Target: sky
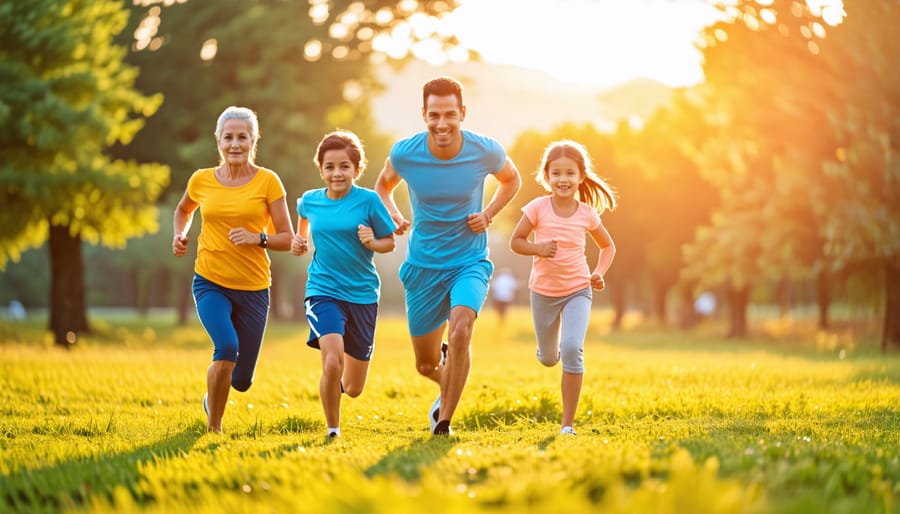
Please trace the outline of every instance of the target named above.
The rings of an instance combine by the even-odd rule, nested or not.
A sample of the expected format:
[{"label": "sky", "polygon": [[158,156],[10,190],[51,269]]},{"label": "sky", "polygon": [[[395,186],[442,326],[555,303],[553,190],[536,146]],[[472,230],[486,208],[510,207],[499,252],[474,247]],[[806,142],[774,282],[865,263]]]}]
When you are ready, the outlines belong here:
[{"label": "sky", "polygon": [[715,11],[703,0],[460,0],[461,6],[446,19],[463,45],[479,52],[485,61],[539,69],[567,82],[590,85],[610,86],[641,77],[652,78],[674,87],[692,85],[702,81],[701,54],[693,45],[701,28],[715,19]]}]

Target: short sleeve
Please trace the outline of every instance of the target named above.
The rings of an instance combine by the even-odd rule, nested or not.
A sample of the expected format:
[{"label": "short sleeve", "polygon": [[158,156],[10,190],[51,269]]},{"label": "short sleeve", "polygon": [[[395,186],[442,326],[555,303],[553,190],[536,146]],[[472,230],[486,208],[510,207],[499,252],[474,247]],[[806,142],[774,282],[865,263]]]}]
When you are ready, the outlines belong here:
[{"label": "short sleeve", "polygon": [[534,227],[537,225],[537,221],[539,217],[539,198],[531,201],[522,208],[522,211],[524,215]]},{"label": "short sleeve", "polygon": [[266,196],[269,204],[286,196],[286,191],[280,178],[274,171],[268,170],[270,177],[267,185]]},{"label": "short sleeve", "polygon": [[381,200],[376,193],[372,192],[369,195],[369,221],[374,233],[375,237],[379,239],[386,237],[392,234],[395,228],[395,224],[388,211]]}]

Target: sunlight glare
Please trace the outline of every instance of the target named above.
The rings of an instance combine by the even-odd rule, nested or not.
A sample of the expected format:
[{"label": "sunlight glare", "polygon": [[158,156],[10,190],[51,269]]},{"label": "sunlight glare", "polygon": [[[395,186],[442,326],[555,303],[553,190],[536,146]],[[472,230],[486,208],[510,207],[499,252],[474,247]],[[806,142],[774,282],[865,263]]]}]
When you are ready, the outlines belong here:
[{"label": "sunlight glare", "polygon": [[326,22],[329,16],[329,6],[327,1],[318,0],[312,0],[309,9],[308,14],[312,22],[316,25],[320,25]]},{"label": "sunlight glare", "polygon": [[213,38],[214,39],[207,39],[203,44],[201,48],[200,55],[201,60],[205,61],[209,61],[215,58],[218,49],[217,46],[217,40]]},{"label": "sunlight glare", "polygon": [[315,62],[321,57],[323,48],[321,41],[313,39],[306,42],[304,46],[304,56],[307,61],[311,62]]},{"label": "sunlight glare", "polygon": [[[707,2],[653,2],[649,0],[622,2],[591,0],[568,0],[554,4],[552,9],[543,0],[459,0],[460,7],[447,15],[438,26],[441,33],[448,31],[456,34],[462,47],[477,51],[486,61],[542,70],[563,81],[580,84],[611,85],[639,77],[649,77],[672,86],[696,84],[702,80],[701,54],[693,44],[699,40],[700,29],[720,16],[717,10]],[[503,31],[498,31],[498,23],[503,24]]]}]

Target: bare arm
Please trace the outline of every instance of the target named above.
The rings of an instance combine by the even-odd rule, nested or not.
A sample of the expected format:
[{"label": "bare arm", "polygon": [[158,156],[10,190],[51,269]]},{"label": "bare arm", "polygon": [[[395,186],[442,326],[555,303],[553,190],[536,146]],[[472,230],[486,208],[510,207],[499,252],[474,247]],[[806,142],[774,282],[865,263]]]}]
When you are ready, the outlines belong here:
[{"label": "bare arm", "polygon": [[394,250],[395,244],[393,234],[383,238],[376,239],[372,228],[360,224],[358,227],[358,236],[360,241],[366,248],[379,253],[387,253]]},{"label": "bare arm", "polygon": [[[291,243],[293,232],[293,228],[288,213],[286,197],[283,197],[269,204],[269,211],[276,233],[268,237],[266,247],[267,249],[279,251],[286,251],[291,249]],[[252,231],[242,227],[236,227],[229,230],[228,238],[236,245],[253,246],[260,245],[262,238],[259,232]]]},{"label": "bare arm", "polygon": [[383,169],[380,172],[375,182],[374,189],[387,209],[392,219],[397,226],[394,233],[398,235],[402,235],[410,225],[410,221],[405,218],[400,212],[393,198],[393,192],[402,180],[391,165],[390,158],[386,158]]},{"label": "bare arm", "polygon": [[527,217],[523,215],[520,219],[515,228],[511,237],[510,246],[511,250],[522,255],[538,255],[544,257],[554,257],[557,250],[557,243],[555,240],[543,243],[533,243],[528,240],[528,236],[532,233],[534,226]]},{"label": "bare arm", "polygon": [[298,215],[297,226],[297,231],[292,238],[291,248],[292,254],[297,256],[304,255],[308,250],[309,224],[309,220]]},{"label": "bare arm", "polygon": [[180,257],[186,255],[188,239],[187,234],[191,226],[194,212],[198,206],[185,192],[181,199],[176,206],[174,213],[173,220],[174,235],[173,242],[173,255]]},{"label": "bare arm", "polygon": [[485,231],[491,223],[493,219],[517,194],[521,186],[521,178],[517,169],[511,159],[508,156],[502,169],[495,174],[495,178],[499,181],[499,185],[493,196],[488,204],[481,213],[473,213],[468,216],[468,223],[473,232],[479,233]]},{"label": "bare arm", "polygon": [[601,290],[605,288],[605,284],[604,277],[610,266],[616,253],[616,249],[610,235],[602,223],[597,228],[588,233],[597,245],[600,250],[597,264],[590,278],[591,282],[591,286],[595,289]]},{"label": "bare arm", "polygon": [[290,217],[288,211],[286,196],[271,203],[269,207],[270,213],[276,233],[268,238],[267,248],[272,250],[281,251],[287,251],[291,249],[293,234],[293,229]]}]

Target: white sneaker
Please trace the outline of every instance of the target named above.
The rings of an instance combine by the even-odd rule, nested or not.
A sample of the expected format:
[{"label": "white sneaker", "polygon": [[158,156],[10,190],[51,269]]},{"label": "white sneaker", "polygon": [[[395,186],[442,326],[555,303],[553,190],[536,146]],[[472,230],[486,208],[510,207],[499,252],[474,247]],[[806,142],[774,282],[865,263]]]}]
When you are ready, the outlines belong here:
[{"label": "white sneaker", "polygon": [[206,413],[207,417],[209,417],[208,396],[208,392],[204,394],[202,401],[204,412]]},{"label": "white sneaker", "polygon": [[572,426],[565,426],[563,427],[562,427],[559,433],[562,434],[570,435],[574,436],[577,435],[576,432]]},{"label": "white sneaker", "polygon": [[428,414],[428,418],[430,427],[430,432],[433,433],[438,421],[441,398],[439,394],[429,410]]}]

